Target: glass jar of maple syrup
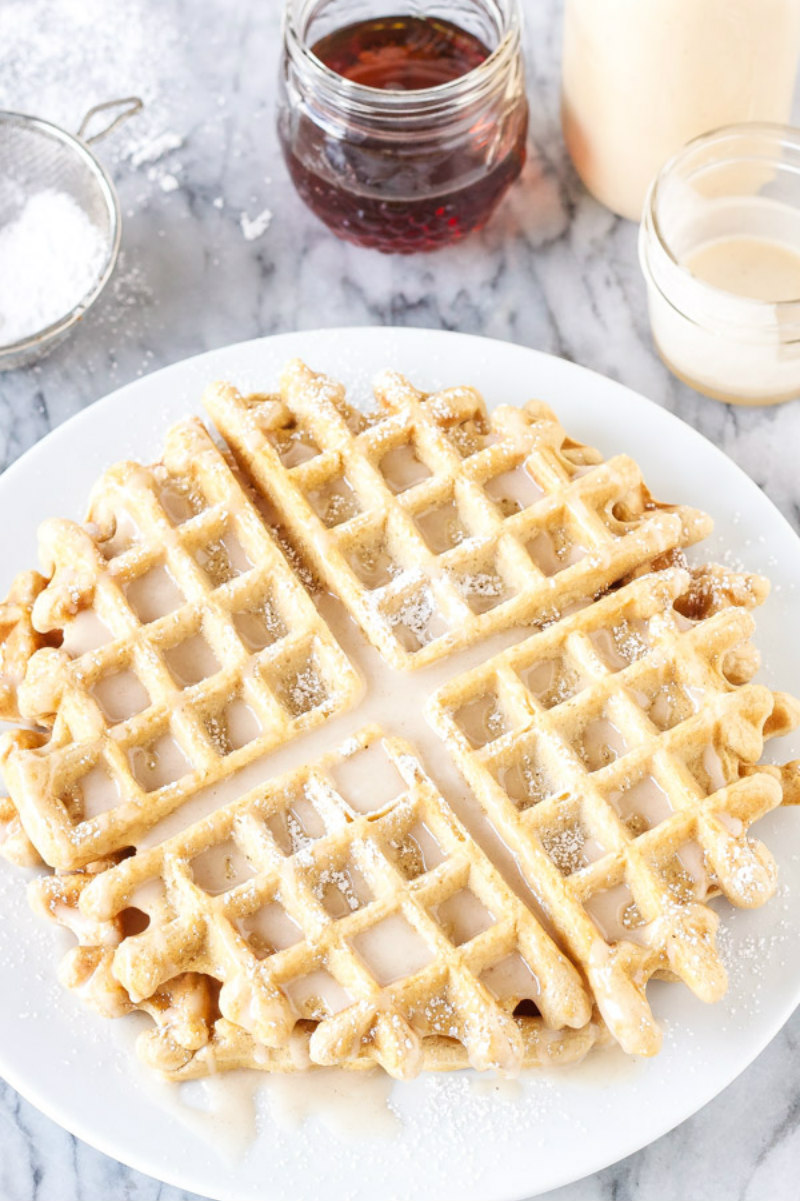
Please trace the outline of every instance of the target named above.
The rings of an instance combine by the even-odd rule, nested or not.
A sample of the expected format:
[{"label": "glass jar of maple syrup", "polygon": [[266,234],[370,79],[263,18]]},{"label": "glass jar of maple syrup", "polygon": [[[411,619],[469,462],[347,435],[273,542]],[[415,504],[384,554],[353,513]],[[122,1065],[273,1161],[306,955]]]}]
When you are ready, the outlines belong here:
[{"label": "glass jar of maple syrup", "polygon": [[524,164],[528,114],[520,46],[520,18],[516,0],[452,0],[440,3],[415,2],[413,14],[402,14],[403,0],[287,0],[278,129],[290,175],[302,200],[341,238],[386,252],[405,253],[433,250],[483,226]]}]

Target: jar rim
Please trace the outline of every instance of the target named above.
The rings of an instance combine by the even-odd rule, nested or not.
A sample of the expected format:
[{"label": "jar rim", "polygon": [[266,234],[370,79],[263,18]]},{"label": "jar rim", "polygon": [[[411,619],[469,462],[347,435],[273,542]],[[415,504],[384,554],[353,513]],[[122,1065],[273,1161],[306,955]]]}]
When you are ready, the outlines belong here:
[{"label": "jar rim", "polygon": [[[691,273],[677,258],[663,229],[658,214],[658,201],[665,182],[697,153],[738,138],[763,138],[766,146],[769,142],[776,147],[787,147],[800,153],[800,128],[774,122],[742,122],[721,126],[691,139],[664,163],[651,183],[646,197],[640,229],[639,249],[641,266],[647,278],[670,304],[690,320],[695,319],[677,307],[654,276],[648,256],[646,242],[648,236],[653,238],[658,249],[666,258],[669,270],[688,282],[698,295],[710,299],[723,297],[729,312],[738,309],[742,317],[756,313],[790,313],[797,308],[797,322],[800,326],[800,292],[796,297],[772,301],[738,295],[699,278]],[[776,166],[786,165],[775,155],[755,156],[751,153],[746,160],[771,162]],[[745,156],[732,154],[719,162],[745,161]]]},{"label": "jar rim", "polygon": [[322,85],[336,90],[343,101],[350,102],[353,106],[372,110],[381,109],[390,112],[402,107],[405,118],[419,110],[449,104],[491,84],[497,70],[518,49],[523,23],[523,15],[519,0],[504,0],[504,18],[502,36],[495,47],[484,60],[463,75],[440,84],[425,88],[404,90],[376,88],[350,80],[334,71],[315,55],[295,21],[291,3],[286,3],[284,11],[284,43],[295,60],[301,62]]}]

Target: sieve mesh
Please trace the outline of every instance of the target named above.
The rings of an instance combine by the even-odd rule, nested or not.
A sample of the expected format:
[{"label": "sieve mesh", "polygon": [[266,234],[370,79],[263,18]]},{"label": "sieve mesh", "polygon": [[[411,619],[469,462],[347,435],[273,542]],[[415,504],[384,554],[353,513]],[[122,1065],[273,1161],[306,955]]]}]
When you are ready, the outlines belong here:
[{"label": "sieve mesh", "polygon": [[59,321],[22,342],[0,349],[0,370],[27,365],[51,349],[60,341],[98,295],[113,270],[119,243],[119,211],[114,189],[104,170],[83,143],[68,133],[40,119],[17,113],[0,112],[0,226],[19,217],[27,199],[42,191],[52,189],[66,194],[81,208],[103,237],[106,251],[97,280],[78,306]]}]

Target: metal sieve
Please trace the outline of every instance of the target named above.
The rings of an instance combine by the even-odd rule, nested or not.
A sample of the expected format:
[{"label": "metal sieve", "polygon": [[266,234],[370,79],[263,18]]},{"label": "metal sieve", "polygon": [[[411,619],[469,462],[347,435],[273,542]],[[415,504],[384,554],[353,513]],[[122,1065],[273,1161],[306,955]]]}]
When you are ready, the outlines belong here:
[{"label": "metal sieve", "polygon": [[[27,198],[47,188],[65,192],[83,211],[102,236],[106,251],[98,276],[88,291],[74,308],[46,327],[18,341],[0,346],[0,370],[22,367],[30,364],[53,349],[83,317],[100,295],[111,276],[117,259],[121,233],[121,219],[117,195],[109,175],[89,148],[142,108],[142,101],[134,96],[99,104],[88,110],[75,136],[43,119],[20,113],[0,110],[0,227],[16,217]],[[88,132],[99,116],[106,119],[94,133]]]}]

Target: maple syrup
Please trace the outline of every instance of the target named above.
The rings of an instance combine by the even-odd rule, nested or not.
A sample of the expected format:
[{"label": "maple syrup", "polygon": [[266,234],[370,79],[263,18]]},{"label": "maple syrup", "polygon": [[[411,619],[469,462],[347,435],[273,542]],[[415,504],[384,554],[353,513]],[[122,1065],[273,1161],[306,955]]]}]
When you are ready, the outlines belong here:
[{"label": "maple syrup", "polygon": [[465,75],[489,58],[490,50],[479,38],[446,19],[408,15],[357,21],[321,38],[312,46],[312,53],[330,69],[347,80],[376,89],[413,91],[442,85]]},{"label": "maple syrup", "polygon": [[[439,16],[392,15],[342,23],[315,37],[313,12],[301,33],[293,23],[291,2],[287,22],[279,132],[290,175],[301,198],[337,235],[359,245],[396,253],[433,250],[483,226],[524,164],[527,121],[516,6],[511,0],[490,5],[474,2],[488,23],[486,39]],[[324,6],[328,22],[337,15]]]}]

